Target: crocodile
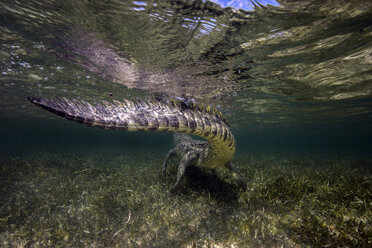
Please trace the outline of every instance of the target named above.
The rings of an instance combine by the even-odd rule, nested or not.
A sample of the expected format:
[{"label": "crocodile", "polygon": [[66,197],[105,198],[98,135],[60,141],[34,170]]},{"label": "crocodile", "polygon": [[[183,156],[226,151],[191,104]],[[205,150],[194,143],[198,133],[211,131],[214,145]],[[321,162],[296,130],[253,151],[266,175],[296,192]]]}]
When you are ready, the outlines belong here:
[{"label": "crocodile", "polygon": [[[27,99],[32,103],[57,115],[76,122],[91,126],[107,129],[114,129],[132,131],[174,132],[174,139],[175,147],[168,152],[165,158],[162,169],[162,175],[165,177],[168,160],[173,157],[178,156],[180,160],[177,173],[177,178],[175,183],[171,190],[173,192],[179,191],[182,187],[186,169],[190,165],[206,168],[214,169],[218,167],[224,166],[231,171],[233,176],[238,182],[239,186],[245,189],[245,183],[242,176],[236,167],[231,161],[234,155],[236,148],[236,144],[235,139],[226,120],[222,117],[221,113],[214,108],[191,102],[171,100],[169,102],[161,101],[143,101],[139,99],[135,102],[126,99],[119,101],[97,103],[91,104],[85,101],[57,97],[54,100],[29,96]],[[204,138],[207,141],[197,140],[193,139],[189,134]]]}]

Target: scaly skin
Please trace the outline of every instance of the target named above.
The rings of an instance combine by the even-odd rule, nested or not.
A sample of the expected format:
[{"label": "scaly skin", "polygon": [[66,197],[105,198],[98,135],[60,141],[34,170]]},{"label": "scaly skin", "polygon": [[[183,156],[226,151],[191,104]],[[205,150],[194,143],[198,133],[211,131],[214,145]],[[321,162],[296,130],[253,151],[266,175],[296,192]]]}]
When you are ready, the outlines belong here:
[{"label": "scaly skin", "polygon": [[[183,108],[180,106],[170,106],[166,104],[158,102],[149,102],[147,103],[140,101],[136,103],[126,100],[123,102],[114,101],[114,104],[109,103],[97,104],[93,105],[83,101],[73,100],[69,100],[65,98],[59,98],[52,100],[33,97],[26,97],[30,102],[62,117],[90,126],[95,126],[106,129],[113,129],[133,131],[175,132],[175,148],[168,153],[163,166],[163,174],[165,173],[166,165],[169,158],[177,154],[181,159],[177,175],[177,181],[172,190],[175,191],[179,190],[187,166],[192,165],[213,169],[224,165],[233,172],[240,182],[241,186],[245,185],[240,174],[230,161],[235,153],[235,140],[228,125],[219,115],[212,111],[202,110],[195,108]],[[189,135],[177,133],[187,133],[202,137],[208,141],[203,141],[193,140]]]}]

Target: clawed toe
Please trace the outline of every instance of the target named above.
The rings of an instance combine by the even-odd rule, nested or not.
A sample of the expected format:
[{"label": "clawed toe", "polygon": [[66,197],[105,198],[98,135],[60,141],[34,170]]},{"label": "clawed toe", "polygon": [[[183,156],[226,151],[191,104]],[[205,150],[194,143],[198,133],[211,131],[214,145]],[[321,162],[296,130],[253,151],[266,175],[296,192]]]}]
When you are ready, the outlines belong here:
[{"label": "clawed toe", "polygon": [[161,176],[164,177],[168,176],[168,173],[164,168],[161,173]]},{"label": "clawed toe", "polygon": [[170,193],[173,194],[177,194],[181,192],[181,190],[183,187],[179,185],[175,185],[171,188]]}]

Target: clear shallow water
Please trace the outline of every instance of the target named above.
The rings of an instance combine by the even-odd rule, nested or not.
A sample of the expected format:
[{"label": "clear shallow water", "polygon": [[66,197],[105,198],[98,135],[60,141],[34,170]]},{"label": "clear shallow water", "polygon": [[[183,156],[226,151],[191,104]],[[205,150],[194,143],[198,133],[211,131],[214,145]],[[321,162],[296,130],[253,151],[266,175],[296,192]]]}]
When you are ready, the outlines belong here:
[{"label": "clear shallow water", "polygon": [[[336,149],[367,152],[371,150],[371,63],[371,4],[367,1],[327,1],[323,2],[309,1],[294,2],[288,1],[192,1],[172,3],[167,2],[125,1],[86,2],[64,1],[2,1],[1,6],[0,25],[1,39],[0,87],[2,126],[4,130],[18,124],[22,118],[55,118],[25,102],[25,96],[32,95],[48,97],[64,96],[92,101],[140,97],[144,98],[159,95],[170,97],[187,97],[216,106],[226,115],[236,132],[240,132],[244,139],[237,140],[243,145],[248,139],[247,148],[252,149],[257,138],[268,144],[273,143],[273,149],[285,146],[288,137],[288,150],[298,147],[319,146],[319,150]],[[278,147],[267,133],[273,134],[276,139],[283,140]],[[23,121],[22,127],[31,121]]]},{"label": "clear shallow water", "polygon": [[[1,169],[0,240],[4,246],[113,246],[126,244],[129,239],[131,246],[177,246],[198,245],[243,246],[249,243],[252,247],[281,245],[285,247],[322,246],[366,246],[371,227],[370,161],[372,142],[371,3],[366,1],[261,1],[1,1],[0,6],[0,163]],[[48,97],[63,96],[91,101],[144,98],[157,96],[190,98],[210,104],[221,110],[230,122],[237,141],[237,155],[234,160],[247,180],[249,191],[240,192],[230,184],[229,175],[221,169],[218,179],[206,173],[198,176],[207,181],[192,180],[185,195],[168,197],[167,193],[174,181],[174,176],[164,181],[158,178],[163,156],[172,147],[172,136],[168,134],[119,132],[90,128],[61,119],[28,103],[25,97],[30,95]],[[173,161],[171,175],[175,176],[176,161]]]}]

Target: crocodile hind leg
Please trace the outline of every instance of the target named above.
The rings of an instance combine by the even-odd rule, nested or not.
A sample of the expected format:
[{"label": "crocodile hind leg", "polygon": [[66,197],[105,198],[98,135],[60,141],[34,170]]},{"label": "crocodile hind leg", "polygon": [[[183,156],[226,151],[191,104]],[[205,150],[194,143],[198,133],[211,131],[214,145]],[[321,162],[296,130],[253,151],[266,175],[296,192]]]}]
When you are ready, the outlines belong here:
[{"label": "crocodile hind leg", "polygon": [[162,176],[166,176],[167,172],[166,171],[167,164],[169,159],[176,156],[177,155],[176,150],[175,148],[174,148],[170,150],[167,154],[164,161],[163,166],[162,172]]},{"label": "crocodile hind leg", "polygon": [[188,152],[181,160],[178,169],[177,176],[177,180],[172,189],[171,190],[172,193],[175,193],[181,189],[181,185],[183,180],[185,176],[186,168],[191,165],[194,164],[199,157],[200,155],[198,152],[192,151],[190,152]]},{"label": "crocodile hind leg", "polygon": [[225,164],[226,169],[227,168],[233,173],[233,177],[237,180],[240,187],[244,190],[246,190],[246,184],[242,176],[238,170],[233,163],[229,162]]}]

